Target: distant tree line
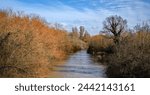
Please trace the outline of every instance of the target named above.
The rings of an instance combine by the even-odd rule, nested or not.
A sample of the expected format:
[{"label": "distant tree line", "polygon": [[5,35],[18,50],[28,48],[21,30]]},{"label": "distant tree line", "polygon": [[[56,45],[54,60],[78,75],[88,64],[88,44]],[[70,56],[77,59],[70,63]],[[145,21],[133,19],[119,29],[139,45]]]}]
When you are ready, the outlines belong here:
[{"label": "distant tree line", "polygon": [[90,38],[90,34],[88,32],[85,28],[84,26],[80,26],[79,28],[75,27],[72,27],[72,32],[70,34],[71,37],[79,38],[81,40],[85,42],[88,42]]}]

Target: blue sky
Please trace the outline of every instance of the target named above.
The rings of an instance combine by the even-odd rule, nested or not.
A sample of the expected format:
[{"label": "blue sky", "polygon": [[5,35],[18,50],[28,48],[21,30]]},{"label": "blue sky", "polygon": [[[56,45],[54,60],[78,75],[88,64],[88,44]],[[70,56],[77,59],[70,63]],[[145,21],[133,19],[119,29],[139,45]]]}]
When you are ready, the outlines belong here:
[{"label": "blue sky", "polygon": [[33,13],[39,15],[47,20],[48,22],[53,23],[58,23],[63,24],[63,25],[68,31],[72,29],[70,28],[76,26],[78,27],[82,25],[87,29],[90,34],[98,34],[101,29],[102,31],[102,26],[103,26],[102,22],[104,21],[106,17],[113,15],[119,15],[128,20],[128,26],[131,28],[136,25],[136,24],[146,20],[150,19],[150,11],[149,13],[150,5],[150,0],[0,0],[0,8],[3,9],[10,8],[16,11],[23,11],[28,14]]}]

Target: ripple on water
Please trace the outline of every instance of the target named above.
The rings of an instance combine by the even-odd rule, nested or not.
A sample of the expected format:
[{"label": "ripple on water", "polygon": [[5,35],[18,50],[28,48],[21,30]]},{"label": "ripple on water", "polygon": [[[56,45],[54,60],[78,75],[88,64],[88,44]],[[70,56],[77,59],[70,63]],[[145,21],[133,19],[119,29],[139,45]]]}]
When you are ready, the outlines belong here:
[{"label": "ripple on water", "polygon": [[87,54],[85,50],[81,50],[83,51],[80,51],[70,56],[67,61],[66,61],[62,64],[56,64],[52,66],[52,68],[51,72],[50,77],[61,77],[59,78],[63,77],[61,78],[65,77],[68,78],[66,77],[71,78],[87,78],[85,77],[91,78],[102,77],[106,77],[105,70],[106,67],[97,63],[98,62],[95,62],[89,54]]}]

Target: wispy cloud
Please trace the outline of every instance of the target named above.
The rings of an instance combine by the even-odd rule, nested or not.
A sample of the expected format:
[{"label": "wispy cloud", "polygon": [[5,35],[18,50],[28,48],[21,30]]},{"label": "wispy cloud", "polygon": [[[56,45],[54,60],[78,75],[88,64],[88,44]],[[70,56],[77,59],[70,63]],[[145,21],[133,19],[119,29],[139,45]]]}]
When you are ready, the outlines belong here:
[{"label": "wispy cloud", "polygon": [[[0,7],[1,8],[12,8],[15,10],[21,10],[26,12],[27,13],[34,13],[39,15],[47,20],[52,23],[56,23],[55,22],[64,24],[68,29],[68,30],[72,28],[70,27],[84,25],[91,34],[97,34],[102,28],[102,23],[105,18],[111,15],[119,15],[128,20],[129,26],[130,27],[131,27],[143,20],[150,19],[150,14],[148,9],[150,9],[150,3],[145,2],[141,0],[133,0],[135,1],[127,0],[81,0],[37,0],[39,1],[31,0],[24,1],[22,0],[1,0]],[[30,2],[33,1],[32,3]]]}]

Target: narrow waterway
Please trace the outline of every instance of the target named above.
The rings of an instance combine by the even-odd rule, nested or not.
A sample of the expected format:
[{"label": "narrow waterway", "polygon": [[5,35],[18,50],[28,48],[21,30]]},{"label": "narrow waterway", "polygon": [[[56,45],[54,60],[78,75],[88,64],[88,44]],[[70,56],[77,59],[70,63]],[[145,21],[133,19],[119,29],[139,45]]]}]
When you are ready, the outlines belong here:
[{"label": "narrow waterway", "polygon": [[52,66],[51,70],[50,77],[67,78],[99,78],[106,77],[105,70],[106,69],[104,65],[102,65],[95,61],[94,60],[91,56],[92,55],[87,54],[86,51],[87,50],[83,50],[81,51],[80,51],[71,55],[70,56],[66,61],[53,65]]}]

